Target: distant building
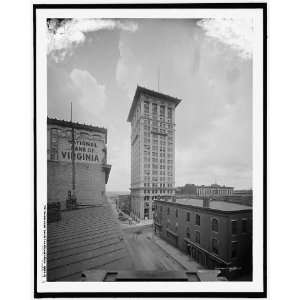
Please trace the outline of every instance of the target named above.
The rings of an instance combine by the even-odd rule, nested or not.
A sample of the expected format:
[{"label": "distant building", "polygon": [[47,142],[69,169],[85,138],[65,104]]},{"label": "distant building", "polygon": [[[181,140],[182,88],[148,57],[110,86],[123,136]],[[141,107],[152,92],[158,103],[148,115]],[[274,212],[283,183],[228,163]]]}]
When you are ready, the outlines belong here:
[{"label": "distant building", "polygon": [[[106,155],[107,129],[78,123],[73,123],[66,121],[49,118],[47,120],[47,193],[48,203],[61,202],[61,209],[65,208],[68,193],[74,193],[74,187],[78,204],[102,204],[105,197],[105,186],[108,181],[111,165],[107,164]],[[74,149],[72,147],[72,129],[74,129]],[[73,167],[72,154],[74,150],[75,155],[74,168]],[[75,179],[73,183],[73,176]]]},{"label": "distant building", "polygon": [[197,196],[203,197],[202,196],[206,197],[215,196],[229,196],[233,194],[234,187],[228,187],[224,185],[223,186],[216,184],[211,184],[210,186],[200,185],[202,186],[197,186],[197,190],[196,192]]},{"label": "distant building", "polygon": [[235,190],[231,196],[225,197],[224,196],[224,201],[228,201],[230,202],[237,203],[245,205],[252,206],[253,204],[253,193],[252,189],[248,190]]},{"label": "distant building", "polygon": [[252,197],[253,195],[253,191],[252,189],[249,189],[245,190],[235,190],[233,193],[233,195],[237,196],[241,196]]},{"label": "distant building", "polygon": [[116,202],[117,206],[118,209],[127,214],[130,215],[131,211],[131,200],[130,195],[119,195]]},{"label": "distant building", "polygon": [[247,271],[251,270],[252,256],[252,208],[247,206],[221,201],[210,200],[206,198],[205,200],[188,198],[186,199],[175,199],[172,201],[164,201],[156,200],[155,205],[154,228],[155,233],[171,244],[189,255],[203,266],[212,269],[219,267],[227,268],[232,267],[238,267],[243,271]]},{"label": "distant building", "polygon": [[181,100],[161,93],[138,86],[131,106],[127,121],[131,123],[131,203],[132,213],[137,217],[141,219],[152,218],[153,208],[152,204],[154,200],[162,197],[171,197],[175,193],[174,189],[175,181],[175,109]]},{"label": "distant building", "polygon": [[197,193],[197,186],[194,184],[185,184],[185,185],[181,187],[177,187],[176,190],[176,195],[196,195]]}]

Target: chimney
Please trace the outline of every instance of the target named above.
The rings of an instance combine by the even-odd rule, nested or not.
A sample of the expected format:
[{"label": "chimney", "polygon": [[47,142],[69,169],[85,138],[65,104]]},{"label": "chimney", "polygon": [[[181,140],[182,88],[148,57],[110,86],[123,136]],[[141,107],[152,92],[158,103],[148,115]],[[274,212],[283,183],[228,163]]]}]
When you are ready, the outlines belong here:
[{"label": "chimney", "polygon": [[205,197],[203,200],[203,207],[205,208],[209,208],[210,204],[209,206],[210,202],[209,204],[210,200],[208,197]]}]

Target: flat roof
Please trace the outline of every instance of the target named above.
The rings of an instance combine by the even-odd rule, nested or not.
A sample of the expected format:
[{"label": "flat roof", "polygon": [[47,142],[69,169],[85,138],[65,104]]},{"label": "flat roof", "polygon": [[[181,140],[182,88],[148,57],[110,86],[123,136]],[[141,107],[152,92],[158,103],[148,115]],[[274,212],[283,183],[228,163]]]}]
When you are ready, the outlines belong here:
[{"label": "flat roof", "polygon": [[252,207],[240,204],[225,201],[215,200],[209,200],[209,207],[204,207],[203,203],[203,199],[183,198],[178,198],[177,197],[176,202],[160,200],[156,200],[162,202],[169,204],[169,203],[173,204],[177,204],[196,207],[221,211],[226,212],[232,212],[246,210],[251,210],[252,212]]},{"label": "flat roof", "polygon": [[160,98],[160,99],[172,102],[177,106],[182,100],[175,97],[170,96],[156,91],[145,88],[146,87],[137,86],[137,88],[135,94],[129,113],[127,120],[129,122],[131,121],[134,109],[138,101],[141,94],[145,94],[153,97]]},{"label": "flat roof", "polygon": [[47,227],[47,281],[80,281],[82,272],[93,268],[97,268],[107,270],[131,270],[133,267],[131,258],[126,245],[117,219],[114,216],[108,203],[102,205],[89,207],[62,212],[62,219],[57,222],[49,223]]}]

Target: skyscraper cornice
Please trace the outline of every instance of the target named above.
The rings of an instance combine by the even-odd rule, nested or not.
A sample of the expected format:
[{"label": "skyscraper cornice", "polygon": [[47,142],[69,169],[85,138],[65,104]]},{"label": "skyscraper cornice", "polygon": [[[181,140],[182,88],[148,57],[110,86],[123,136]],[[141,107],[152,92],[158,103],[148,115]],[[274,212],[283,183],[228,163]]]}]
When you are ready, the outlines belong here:
[{"label": "skyscraper cornice", "polygon": [[135,94],[129,113],[127,120],[129,122],[131,122],[135,106],[136,106],[141,94],[143,94],[157,98],[161,100],[169,101],[170,102],[175,103],[175,108],[182,100],[165,94],[155,91],[139,86],[138,85]]}]

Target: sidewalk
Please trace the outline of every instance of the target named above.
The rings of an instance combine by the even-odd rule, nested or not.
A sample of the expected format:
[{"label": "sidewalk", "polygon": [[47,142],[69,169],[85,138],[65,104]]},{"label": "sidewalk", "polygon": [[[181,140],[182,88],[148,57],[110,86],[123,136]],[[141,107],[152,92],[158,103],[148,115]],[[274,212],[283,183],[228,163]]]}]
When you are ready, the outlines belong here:
[{"label": "sidewalk", "polygon": [[187,255],[183,253],[178,249],[167,243],[167,242],[153,234],[152,237],[153,242],[175,259],[179,264],[183,266],[186,270],[191,271],[199,270],[201,269],[205,269],[204,267],[193,260]]}]

